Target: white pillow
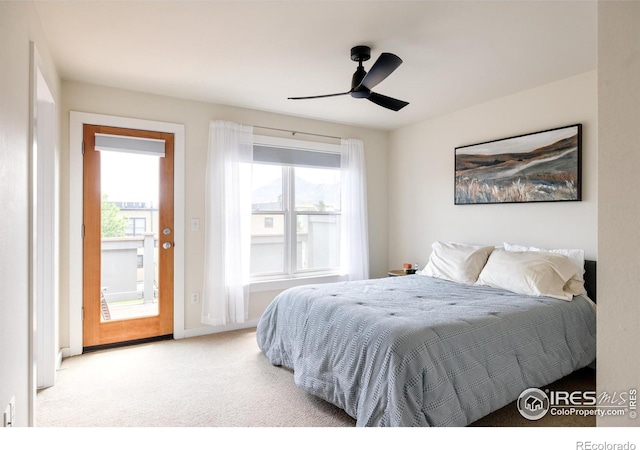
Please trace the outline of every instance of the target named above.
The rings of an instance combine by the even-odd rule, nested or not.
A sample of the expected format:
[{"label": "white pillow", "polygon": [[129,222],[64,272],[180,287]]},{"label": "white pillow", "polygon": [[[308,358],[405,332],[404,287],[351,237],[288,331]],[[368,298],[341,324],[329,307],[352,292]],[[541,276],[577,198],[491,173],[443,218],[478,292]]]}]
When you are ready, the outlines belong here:
[{"label": "white pillow", "polygon": [[427,276],[467,284],[474,284],[477,280],[478,276],[492,251],[494,250],[494,246],[481,246],[438,241],[432,244],[432,252],[428,262],[424,269],[418,273]]},{"label": "white pillow", "polygon": [[576,282],[575,264],[566,256],[549,252],[522,252],[495,250],[490,256],[485,266],[479,276],[477,284],[498,288],[521,294],[535,296],[546,296],[571,301],[574,295],[582,294],[582,285]]},{"label": "white pillow", "polygon": [[585,258],[583,249],[546,249],[534,247],[530,247],[514,244],[504,242],[503,245],[505,250],[510,251],[524,251],[545,252],[558,254],[566,256],[573,262],[576,267],[577,283],[582,283],[582,290],[581,294],[586,294],[586,290],[584,287]]}]

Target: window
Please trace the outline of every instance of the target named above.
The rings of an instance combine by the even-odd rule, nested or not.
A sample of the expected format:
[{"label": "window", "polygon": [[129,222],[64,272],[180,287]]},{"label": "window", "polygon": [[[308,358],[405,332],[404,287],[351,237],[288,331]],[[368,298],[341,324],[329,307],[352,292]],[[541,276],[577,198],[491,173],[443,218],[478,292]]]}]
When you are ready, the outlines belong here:
[{"label": "window", "polygon": [[340,155],[338,146],[319,146],[315,143],[314,148],[298,148],[305,144],[295,140],[296,148],[255,143],[252,171],[252,207],[250,272],[253,279],[288,278],[338,273],[340,266],[340,236],[341,208]]},{"label": "window", "polygon": [[136,218],[128,218],[128,222],[125,231],[125,235],[128,236],[134,237],[138,236],[142,236],[146,231],[146,218],[134,217]]}]

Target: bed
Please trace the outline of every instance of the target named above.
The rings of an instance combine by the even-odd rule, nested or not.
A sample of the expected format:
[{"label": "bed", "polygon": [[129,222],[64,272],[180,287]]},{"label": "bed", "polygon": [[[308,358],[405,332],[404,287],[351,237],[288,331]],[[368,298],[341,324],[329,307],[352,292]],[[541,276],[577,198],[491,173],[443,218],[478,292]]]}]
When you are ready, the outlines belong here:
[{"label": "bed", "polygon": [[[300,286],[284,291],[268,306],[257,326],[257,339],[260,349],[272,364],[293,369],[296,386],[341,408],[356,420],[356,426],[465,426],[517,399],[525,389],[544,386],[592,363],[595,359],[595,262],[585,261],[575,274],[568,276],[568,257],[540,251],[512,251],[483,247],[486,253],[474,258],[463,253],[452,257],[450,252],[439,262],[435,246],[448,243],[434,243],[434,250],[425,269],[414,275],[337,283]],[[554,291],[526,294],[496,286],[489,273],[490,265],[498,278],[503,277],[510,283],[520,275],[514,272],[512,258],[538,259],[542,255],[545,263],[535,267],[534,274],[538,279],[542,270],[565,287],[576,281],[572,288],[578,290],[564,297]],[[499,255],[508,266],[495,265]],[[464,245],[467,252],[481,247]],[[432,269],[439,266],[445,274]]]}]

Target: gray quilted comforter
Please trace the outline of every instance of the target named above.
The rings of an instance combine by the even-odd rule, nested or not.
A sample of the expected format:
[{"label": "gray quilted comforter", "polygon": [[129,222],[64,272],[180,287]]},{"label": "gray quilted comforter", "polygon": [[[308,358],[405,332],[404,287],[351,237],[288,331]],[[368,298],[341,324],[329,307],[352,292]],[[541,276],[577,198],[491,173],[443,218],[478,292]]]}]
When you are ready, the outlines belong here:
[{"label": "gray quilted comforter", "polygon": [[267,308],[257,327],[257,344],[272,364],[293,369],[295,383],[304,390],[340,407],[357,420],[357,426],[465,426],[517,399],[522,391],[531,387],[541,387],[591,363],[595,358],[595,304],[581,296],[570,302],[543,297],[528,297],[488,287],[468,286],[418,275],[361,281],[296,287],[283,292]]}]

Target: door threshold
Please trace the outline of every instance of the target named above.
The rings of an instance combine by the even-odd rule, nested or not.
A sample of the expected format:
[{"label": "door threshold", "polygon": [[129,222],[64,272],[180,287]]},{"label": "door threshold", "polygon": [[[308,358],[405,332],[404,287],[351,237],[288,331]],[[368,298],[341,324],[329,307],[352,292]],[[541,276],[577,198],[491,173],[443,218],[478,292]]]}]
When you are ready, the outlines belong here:
[{"label": "door threshold", "polygon": [[173,340],[173,334],[169,334],[165,335],[127,341],[99,345],[87,347],[83,347],[82,354],[86,353],[117,348],[154,342],[166,340]]}]

